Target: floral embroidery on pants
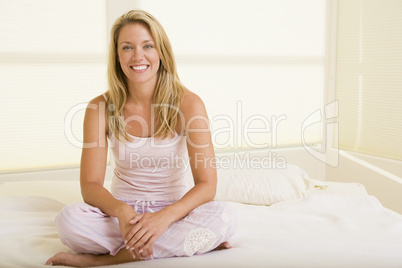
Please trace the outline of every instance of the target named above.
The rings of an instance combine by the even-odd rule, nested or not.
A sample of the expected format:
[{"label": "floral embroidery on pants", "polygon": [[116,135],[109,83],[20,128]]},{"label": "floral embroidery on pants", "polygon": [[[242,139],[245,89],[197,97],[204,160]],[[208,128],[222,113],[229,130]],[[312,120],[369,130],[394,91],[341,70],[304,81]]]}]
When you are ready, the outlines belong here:
[{"label": "floral embroidery on pants", "polygon": [[189,232],[185,239],[184,244],[184,250],[187,255],[190,256],[194,255],[196,252],[203,253],[207,251],[212,249],[213,245],[216,243],[217,239],[216,235],[210,230],[206,228],[199,228]]}]

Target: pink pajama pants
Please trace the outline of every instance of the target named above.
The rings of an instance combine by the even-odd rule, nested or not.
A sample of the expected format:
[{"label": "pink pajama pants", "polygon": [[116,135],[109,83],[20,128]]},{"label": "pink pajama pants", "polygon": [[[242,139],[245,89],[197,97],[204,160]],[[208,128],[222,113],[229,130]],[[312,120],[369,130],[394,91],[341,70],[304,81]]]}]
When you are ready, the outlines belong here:
[{"label": "pink pajama pants", "polygon": [[[160,236],[153,246],[153,258],[162,258],[178,256],[189,256],[201,254],[212,250],[224,241],[228,241],[236,231],[237,225],[237,219],[234,209],[228,204],[223,202],[213,201],[202,205],[193,210],[184,218],[170,225],[166,232]],[[123,239],[121,235],[117,218],[106,215],[99,209],[84,203],[76,203],[65,206],[56,217],[55,222],[61,241],[75,252],[97,254],[105,254],[109,253],[114,256],[121,249],[125,247]],[[137,213],[156,212],[173,203],[173,201],[132,201],[127,203],[133,207]]]}]

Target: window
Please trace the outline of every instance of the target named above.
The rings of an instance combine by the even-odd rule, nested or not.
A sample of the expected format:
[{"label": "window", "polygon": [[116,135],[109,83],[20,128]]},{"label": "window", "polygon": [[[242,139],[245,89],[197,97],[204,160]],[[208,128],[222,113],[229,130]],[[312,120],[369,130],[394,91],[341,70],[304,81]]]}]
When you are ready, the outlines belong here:
[{"label": "window", "polygon": [[[46,168],[78,166],[81,149],[71,144],[65,136],[64,122],[69,110],[106,91],[106,2],[97,0],[85,0],[54,1],[48,0],[27,1],[2,0],[0,6],[0,86],[1,96],[0,115],[0,148],[0,172]],[[82,122],[84,111],[80,110],[75,113],[71,131],[78,140],[82,140]]]},{"label": "window", "polygon": [[[251,1],[228,0],[216,1],[157,0],[149,1],[107,1],[109,17],[115,17],[109,14],[125,8],[119,15],[130,9],[139,8],[150,12],[162,23],[172,43],[176,57],[181,80],[191,90],[200,95],[206,104],[212,127],[213,140],[217,151],[257,148],[267,148],[300,146],[303,131],[309,144],[319,143],[321,139],[321,125],[317,123],[302,129],[303,123],[309,116],[321,108],[325,83],[326,1],[309,0]],[[0,172],[78,166],[81,150],[77,145],[82,138],[83,104],[106,90],[106,43],[107,38],[105,1],[94,0],[54,1],[49,0],[27,1],[3,0],[0,9],[0,69],[0,89],[3,97],[0,109],[1,138]],[[65,135],[65,119],[67,114],[72,121],[71,129],[77,143],[73,144]]]},{"label": "window", "polygon": [[336,97],[339,101],[339,148],[352,151],[383,157],[402,160],[402,141],[401,137],[402,129],[402,37],[401,33],[402,25],[402,2],[398,0],[365,1],[359,0],[338,0],[337,70],[336,81]]},{"label": "window", "polygon": [[[311,114],[322,106],[325,70],[326,1],[309,0],[305,1],[290,0],[272,1],[209,1],[169,1],[155,0],[153,1],[138,1],[138,7],[152,14],[161,22],[171,41],[177,60],[180,78],[189,89],[201,96],[206,104],[212,127],[212,135],[216,151],[239,149],[301,146],[302,124]],[[306,142],[311,144],[321,142],[321,124],[314,124],[305,129]]]}]

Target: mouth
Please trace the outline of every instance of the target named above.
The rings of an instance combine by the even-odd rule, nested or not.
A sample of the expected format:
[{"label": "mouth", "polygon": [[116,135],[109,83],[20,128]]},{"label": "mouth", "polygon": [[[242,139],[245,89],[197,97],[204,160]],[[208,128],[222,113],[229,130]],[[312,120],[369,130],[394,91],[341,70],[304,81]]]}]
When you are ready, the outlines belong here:
[{"label": "mouth", "polygon": [[135,66],[130,66],[130,68],[136,71],[141,71],[145,70],[150,66],[148,65],[133,65]]}]

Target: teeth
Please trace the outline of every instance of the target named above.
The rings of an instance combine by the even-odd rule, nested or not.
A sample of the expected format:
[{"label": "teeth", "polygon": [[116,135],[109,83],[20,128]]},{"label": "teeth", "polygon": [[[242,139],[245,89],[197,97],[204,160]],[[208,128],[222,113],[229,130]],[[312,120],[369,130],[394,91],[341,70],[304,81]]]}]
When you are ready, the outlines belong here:
[{"label": "teeth", "polygon": [[137,70],[143,70],[147,68],[149,66],[145,65],[140,65],[142,66],[131,66],[132,69]]}]

